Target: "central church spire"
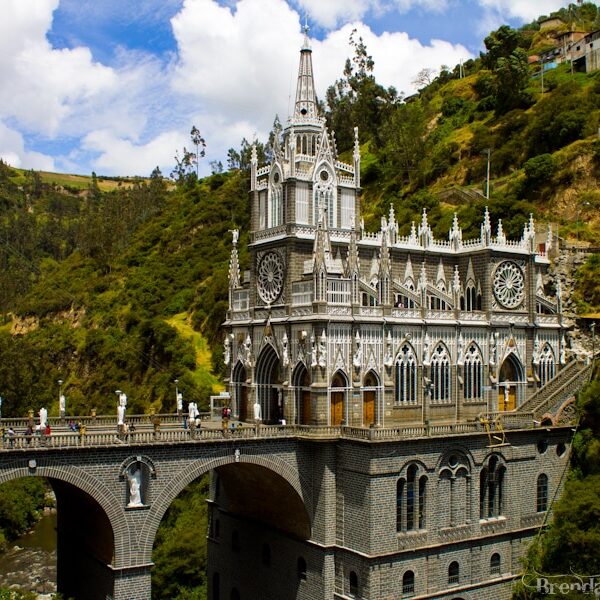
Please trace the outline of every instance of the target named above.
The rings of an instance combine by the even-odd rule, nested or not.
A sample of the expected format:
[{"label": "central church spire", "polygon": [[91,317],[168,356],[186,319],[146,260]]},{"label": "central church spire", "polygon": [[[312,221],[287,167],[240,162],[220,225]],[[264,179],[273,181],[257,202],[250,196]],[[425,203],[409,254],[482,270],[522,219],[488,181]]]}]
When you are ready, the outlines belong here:
[{"label": "central church spire", "polygon": [[304,42],[301,49],[294,114],[295,119],[314,118],[318,116],[317,104],[315,90],[312,63],[312,51],[308,36],[308,26],[304,25]]}]

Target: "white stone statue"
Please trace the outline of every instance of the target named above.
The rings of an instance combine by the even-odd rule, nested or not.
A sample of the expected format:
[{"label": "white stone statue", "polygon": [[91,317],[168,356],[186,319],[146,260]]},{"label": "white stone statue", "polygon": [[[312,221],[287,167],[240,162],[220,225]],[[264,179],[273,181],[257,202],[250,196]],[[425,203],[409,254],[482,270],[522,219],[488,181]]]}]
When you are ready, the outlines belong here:
[{"label": "white stone statue", "polygon": [[261,406],[257,400],[253,406],[253,410],[254,416],[255,421],[260,421],[262,417],[261,416]]},{"label": "white stone statue", "polygon": [[239,230],[237,229],[232,229],[234,230],[230,230],[232,234],[232,243],[234,246],[237,245],[239,238]]},{"label": "white stone statue", "polygon": [[326,335],[324,330],[319,341],[319,345],[318,352],[319,356],[318,359],[318,363],[321,368],[325,368],[327,364],[327,357],[326,342],[327,340]]},{"label": "white stone statue", "polygon": [[430,342],[429,335],[426,333],[423,344],[423,365],[429,365],[430,363]]},{"label": "white stone statue", "polygon": [[496,365],[497,357],[497,340],[495,334],[491,332],[490,337],[490,346],[489,363],[492,367]]},{"label": "white stone statue", "polygon": [[125,406],[119,404],[117,407],[117,424],[122,426],[125,422]]},{"label": "white stone statue", "polygon": [[41,428],[45,428],[47,423],[47,410],[43,407],[42,407],[39,412],[40,426]]},{"label": "white stone statue", "polygon": [[128,507],[136,507],[143,506],[141,495],[141,473],[140,469],[136,467],[132,467],[127,474],[129,486],[129,498]]},{"label": "white stone statue", "polygon": [[198,417],[199,413],[196,402],[190,402],[188,405],[188,416],[190,421],[194,421]]},{"label": "white stone statue", "polygon": [[249,335],[248,335],[245,340],[244,345],[244,360],[245,366],[251,366],[251,359],[252,341]]},{"label": "white stone statue", "polygon": [[463,333],[460,333],[458,338],[457,345],[457,364],[459,365],[463,365],[464,363],[464,340],[462,334]]},{"label": "white stone statue", "polygon": [[123,392],[122,391],[119,395],[119,405],[125,408],[127,407],[127,395]]},{"label": "white stone statue", "polygon": [[314,335],[312,335],[311,338],[311,367],[316,367],[318,363],[317,360],[317,349],[316,347]]},{"label": "white stone statue", "polygon": [[66,412],[66,399],[64,394],[59,395],[59,412],[61,417],[65,417],[64,416]]},{"label": "white stone statue", "polygon": [[229,336],[226,336],[224,342],[223,357],[224,355],[224,364],[228,366],[230,364],[231,354],[230,343]]},{"label": "white stone statue", "polygon": [[285,331],[282,340],[282,363],[284,367],[287,367],[289,363],[288,339],[286,334]]},{"label": "white stone statue", "polygon": [[355,352],[353,356],[353,365],[358,371],[362,365],[362,358],[363,354],[361,341],[360,336],[357,330],[355,338]]},{"label": "white stone statue", "polygon": [[560,364],[563,365],[566,363],[566,344],[564,334],[561,338],[560,343],[560,351],[559,356]]},{"label": "white stone statue", "polygon": [[178,412],[182,412],[183,408],[183,394],[180,392],[178,392],[176,398],[176,402],[177,410]]},{"label": "white stone statue", "polygon": [[539,364],[540,352],[539,345],[540,347],[539,339],[537,335],[537,333],[534,339],[533,351],[532,362],[535,366]]}]

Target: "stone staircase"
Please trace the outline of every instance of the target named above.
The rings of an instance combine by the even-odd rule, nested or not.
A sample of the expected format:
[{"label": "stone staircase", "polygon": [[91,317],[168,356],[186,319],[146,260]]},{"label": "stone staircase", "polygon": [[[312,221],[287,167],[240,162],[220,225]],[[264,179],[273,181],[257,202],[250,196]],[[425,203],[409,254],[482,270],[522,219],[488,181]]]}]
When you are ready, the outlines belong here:
[{"label": "stone staircase", "polygon": [[554,415],[565,401],[579,392],[592,375],[592,362],[586,363],[577,360],[573,360],[564,367],[555,378],[550,381],[538,390],[524,403],[518,408],[518,412],[528,412],[533,413],[534,419],[541,420],[542,416],[549,413]]}]

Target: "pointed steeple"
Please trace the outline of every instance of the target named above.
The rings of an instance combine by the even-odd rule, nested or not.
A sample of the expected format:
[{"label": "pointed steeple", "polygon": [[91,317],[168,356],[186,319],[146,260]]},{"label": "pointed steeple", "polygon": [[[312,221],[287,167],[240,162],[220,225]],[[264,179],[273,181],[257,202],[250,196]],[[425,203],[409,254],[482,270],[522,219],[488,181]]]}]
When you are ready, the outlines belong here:
[{"label": "pointed steeple", "polygon": [[314,82],[312,63],[312,51],[308,36],[309,27],[305,24],[304,29],[304,42],[301,49],[296,94],[296,98],[294,112],[294,119],[301,120],[318,117],[318,113]]},{"label": "pointed steeple", "polygon": [[436,279],[436,286],[437,288],[446,292],[447,290],[446,278],[442,259],[440,257],[440,261],[438,267]]},{"label": "pointed steeple", "polygon": [[421,245],[424,248],[428,248],[431,244],[433,240],[433,235],[430,227],[428,223],[427,212],[425,208],[423,208],[421,224],[420,224],[418,232]]},{"label": "pointed steeple", "polygon": [[470,284],[475,285],[475,277],[472,259],[470,256],[468,264],[466,280],[466,284],[468,285]]},{"label": "pointed steeple", "polygon": [[485,246],[489,246],[491,242],[491,223],[488,208],[486,205],[484,216],[484,220],[481,226],[481,243]]},{"label": "pointed steeple", "polygon": [[232,234],[232,243],[233,245],[231,253],[229,271],[229,283],[230,289],[234,289],[240,287],[240,272],[237,245],[239,234],[239,230],[235,229],[234,230],[230,230]]},{"label": "pointed steeple", "polygon": [[409,254],[408,256],[405,268],[404,279],[404,285],[408,288],[414,290],[415,288],[415,281],[411,259]]},{"label": "pointed steeple", "polygon": [[506,243],[506,237],[503,230],[502,221],[500,218],[498,221],[496,243],[499,245],[505,245]]},{"label": "pointed steeple", "polygon": [[454,215],[452,227],[449,232],[449,240],[452,248],[456,250],[460,249],[462,246],[462,231],[459,225],[457,214],[458,213],[454,213]]}]

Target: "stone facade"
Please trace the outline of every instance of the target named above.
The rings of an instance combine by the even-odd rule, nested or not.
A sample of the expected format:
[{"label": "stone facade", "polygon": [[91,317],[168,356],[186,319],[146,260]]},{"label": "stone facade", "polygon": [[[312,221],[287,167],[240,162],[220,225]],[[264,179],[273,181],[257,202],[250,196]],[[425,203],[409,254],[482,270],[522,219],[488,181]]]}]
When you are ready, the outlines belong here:
[{"label": "stone facade", "polygon": [[[520,240],[507,240],[499,221],[494,228],[486,208],[478,238],[466,241],[456,217],[445,241],[434,238],[426,211],[403,237],[392,207],[377,232],[366,232],[360,214],[360,146],[356,129],[352,165],[339,162],[334,138],[317,112],[310,48],[307,37],[301,52],[295,110],[282,133],[277,131],[272,161],[260,168],[253,152],[251,174],[250,270],[241,275],[238,257],[238,231],[234,231],[230,268],[230,304],[225,329],[224,349],[232,411],[243,420],[255,416],[267,423],[287,423],[341,434],[332,451],[325,442],[315,446],[313,475],[318,472],[319,498],[302,535],[289,518],[249,516],[229,494],[235,485],[228,472],[217,472],[225,490],[213,495],[210,541],[211,598],[349,598],[388,599],[404,597],[465,599],[508,598],[527,544],[543,522],[567,465],[568,430],[534,429],[533,416],[505,438],[502,428],[539,389],[556,378],[565,363],[566,352],[559,283],[554,297],[546,292],[552,232],[542,245],[531,217]],[[497,426],[488,434],[443,435],[479,421]],[[289,514],[303,511],[289,503]],[[414,426],[414,435],[399,441]]]},{"label": "stone facade", "polygon": [[494,229],[486,208],[478,239],[465,240],[456,217],[445,241],[434,238],[425,209],[419,224],[413,223],[409,236],[401,236],[393,207],[378,232],[366,232],[360,214],[360,149],[356,130],[352,165],[338,161],[334,140],[318,111],[312,78],[311,52],[307,39],[301,51],[295,110],[281,136],[277,131],[271,164],[260,167],[253,152],[251,175],[250,270],[241,275],[238,257],[238,231],[234,231],[229,277],[230,301],[224,344],[233,413],[243,419],[253,416],[256,405],[263,421],[314,425],[387,426],[428,422],[459,422],[519,408],[541,386],[554,377],[565,362],[566,350],[559,281],[556,296],[549,296],[544,285],[549,283],[546,249],[554,246],[550,229],[543,244],[531,218],[520,240],[507,240],[499,221]]}]

